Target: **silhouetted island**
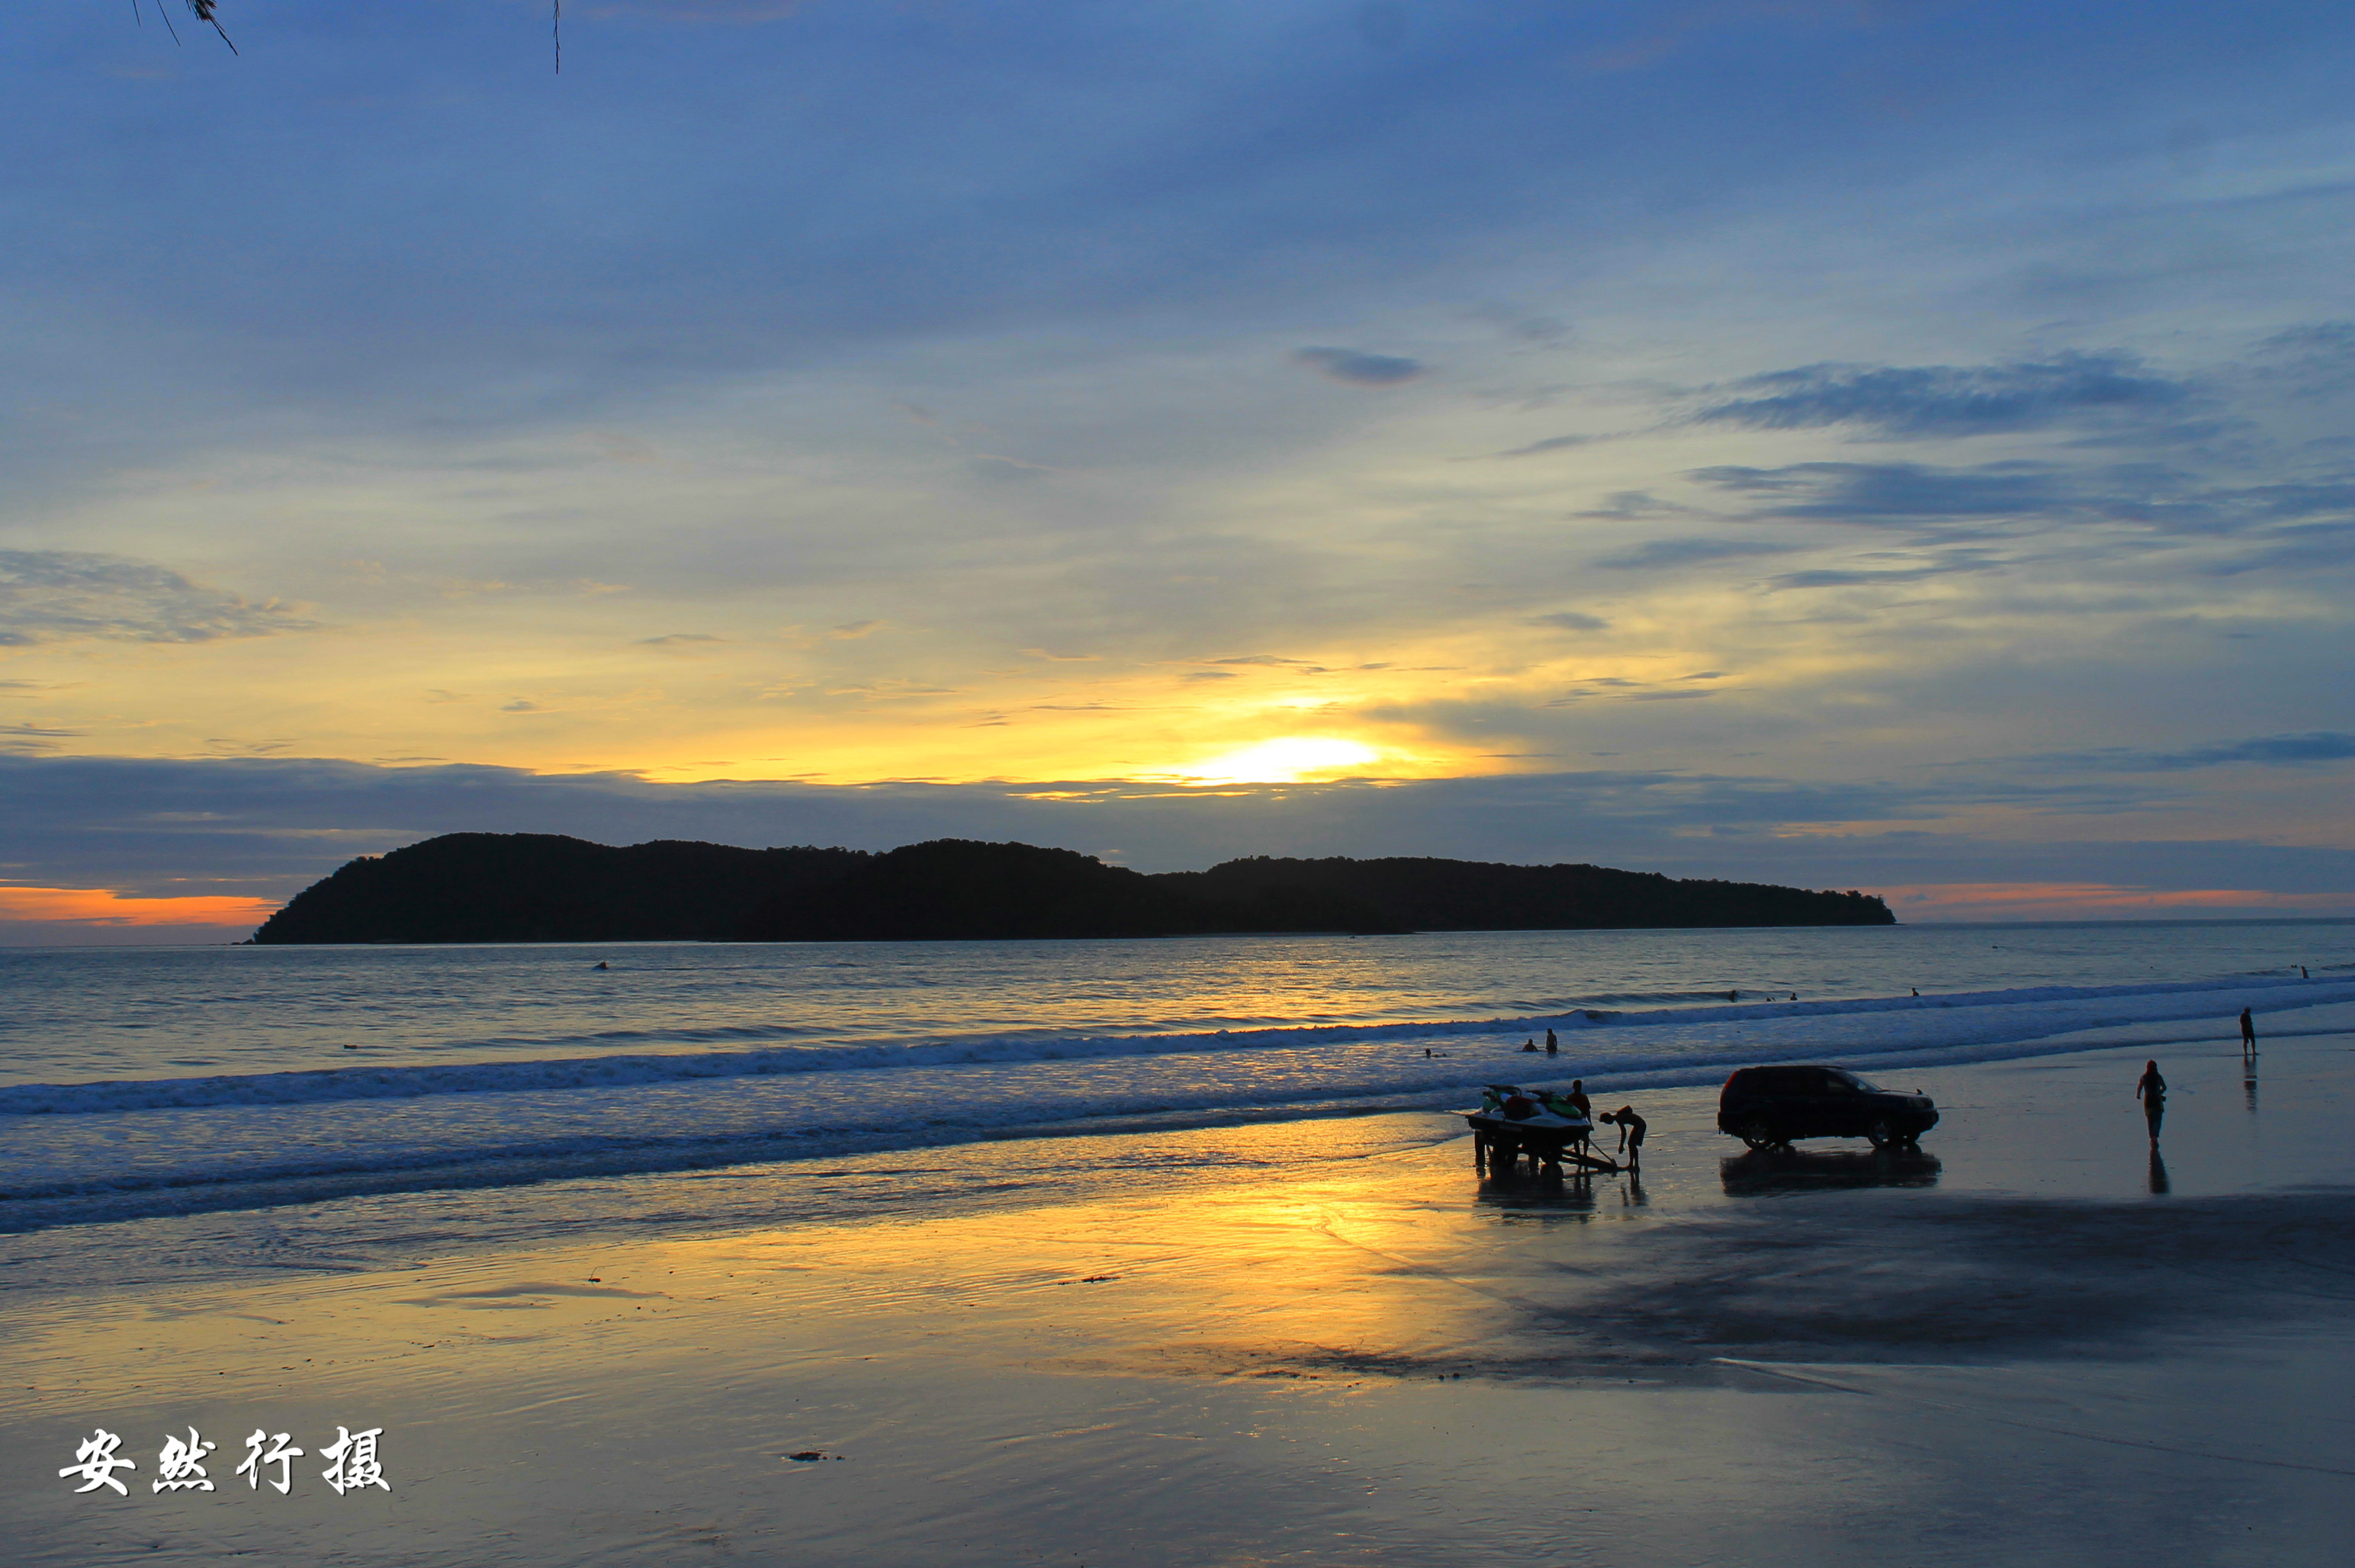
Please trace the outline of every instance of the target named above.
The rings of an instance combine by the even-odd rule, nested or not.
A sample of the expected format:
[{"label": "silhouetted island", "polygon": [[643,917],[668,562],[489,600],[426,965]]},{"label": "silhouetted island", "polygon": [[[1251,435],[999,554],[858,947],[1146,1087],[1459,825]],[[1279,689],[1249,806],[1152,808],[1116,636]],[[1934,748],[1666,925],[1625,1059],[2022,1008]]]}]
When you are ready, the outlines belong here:
[{"label": "silhouetted island", "polygon": [[453,834],[348,863],[297,895],[249,939],[259,944],[696,940],[815,941],[1156,936],[1228,932],[1325,932],[1894,924],[1880,897],[1623,871],[1589,865],[1518,866],[1421,858],[1232,860],[1200,872],[1141,874],[1072,850],[944,838],[884,852],[803,847],[752,849],[679,840],[615,848],[556,835]]}]

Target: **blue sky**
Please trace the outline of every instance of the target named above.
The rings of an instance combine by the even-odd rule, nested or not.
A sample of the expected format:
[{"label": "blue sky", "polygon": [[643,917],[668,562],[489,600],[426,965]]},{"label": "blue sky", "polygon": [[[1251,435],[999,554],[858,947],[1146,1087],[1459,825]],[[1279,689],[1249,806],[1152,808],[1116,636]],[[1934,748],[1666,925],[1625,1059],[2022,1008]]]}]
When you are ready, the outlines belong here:
[{"label": "blue sky", "polygon": [[1907,916],[2351,912],[2348,581],[2355,552],[2355,145],[2345,7],[1740,4],[577,4],[558,77],[539,3],[332,8],[224,0],[237,56],[189,23],[52,3],[11,19],[0,261],[0,786],[20,804],[0,833],[0,940],[184,939],[223,933],[348,856],[461,827],[883,845],[941,833],[1026,837],[1163,869],[1246,853],[1433,853],[1605,864],[1887,891]]}]

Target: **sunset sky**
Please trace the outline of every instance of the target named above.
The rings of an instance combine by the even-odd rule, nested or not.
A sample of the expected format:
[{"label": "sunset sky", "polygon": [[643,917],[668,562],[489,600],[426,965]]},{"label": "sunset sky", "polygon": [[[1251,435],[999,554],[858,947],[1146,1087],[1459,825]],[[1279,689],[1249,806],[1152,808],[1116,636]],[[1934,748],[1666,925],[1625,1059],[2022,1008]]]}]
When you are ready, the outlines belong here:
[{"label": "sunset sky", "polygon": [[342,859],[459,828],[881,847],[946,834],[1060,844],[1154,870],[1251,854],[1441,854],[1869,889],[1910,920],[2355,912],[2350,599],[2355,581],[2355,12],[2343,5],[1149,0],[609,0],[568,6],[558,76],[544,0],[344,6],[221,0],[235,55],[185,13],[35,0],[7,22],[0,302],[0,942],[228,940]]}]

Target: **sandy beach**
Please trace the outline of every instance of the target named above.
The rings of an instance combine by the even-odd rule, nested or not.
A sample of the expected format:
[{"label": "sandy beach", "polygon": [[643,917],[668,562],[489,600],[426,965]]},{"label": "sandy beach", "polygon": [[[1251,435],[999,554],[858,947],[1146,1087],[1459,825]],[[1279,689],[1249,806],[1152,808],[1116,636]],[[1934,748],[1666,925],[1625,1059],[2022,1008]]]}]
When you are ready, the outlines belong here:
[{"label": "sandy beach", "polygon": [[[1877,1157],[1849,1142],[1752,1157],[1713,1130],[1710,1090],[1644,1093],[1654,1132],[1641,1179],[1483,1182],[1447,1120],[1419,1115],[987,1145],[948,1153],[975,1177],[956,1200],[890,1204],[892,1155],[829,1162],[824,1179],[863,1198],[744,1231],[483,1249],[421,1231],[341,1264],[174,1276],[172,1221],[89,1229],[91,1247],[147,1247],[151,1281],[97,1292],[73,1285],[49,1233],[14,1238],[0,1428],[19,1563],[1005,1564],[1517,1563],[2311,1563],[2334,1560],[2355,1480],[2349,1322],[2355,1310],[2354,1008],[2303,1012],[2245,1075],[2236,1043],[2210,1026],[2108,1031],[2072,1055],[1874,1073],[1936,1095],[1945,1117],[1917,1157]],[[387,1489],[336,1494],[306,1456],[284,1496],[230,1474],[257,1428],[314,1451],[338,1429],[378,1428]],[[54,1477],[95,1427],[123,1435],[129,1497]],[[215,1491],[152,1491],[162,1437],[196,1427]],[[2174,1083],[2161,1149],[2151,1151],[2130,1088],[2152,1053]],[[671,1175],[666,1180],[785,1187],[818,1179],[786,1166]],[[1229,1157],[1157,1179],[1156,1157],[1209,1142]],[[1035,1178],[1083,1144],[1067,1189]],[[464,1200],[527,1207],[528,1187]]]}]

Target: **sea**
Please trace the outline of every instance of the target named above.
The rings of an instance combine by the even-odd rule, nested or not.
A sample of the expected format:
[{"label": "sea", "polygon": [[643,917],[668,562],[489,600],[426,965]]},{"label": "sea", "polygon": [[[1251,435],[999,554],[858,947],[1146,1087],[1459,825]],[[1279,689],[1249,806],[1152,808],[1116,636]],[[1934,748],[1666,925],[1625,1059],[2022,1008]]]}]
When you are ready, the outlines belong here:
[{"label": "sea", "polygon": [[[788,1200],[741,1171],[799,1171],[790,1201],[811,1211],[1051,1181],[1103,1156],[1102,1133],[1286,1125],[1299,1150],[1348,1148],[1349,1118],[1473,1104],[1487,1083],[1584,1083],[1601,1097],[1714,1083],[1745,1062],[1832,1060],[1861,1071],[2065,1051],[2084,1030],[2171,1025],[2186,1039],[2215,1038],[2248,1006],[2270,1034],[2296,1030],[2301,1008],[2355,1000],[2355,922],[2250,920],[893,944],[0,949],[0,1233],[59,1243],[0,1258],[0,1290],[27,1259],[58,1261],[110,1235],[125,1259],[153,1255],[172,1218],[243,1216],[197,1229],[245,1264],[273,1247],[313,1260],[361,1235],[522,1240],[580,1225],[733,1223]],[[1232,1140],[1158,1145],[1153,1159],[1236,1159]],[[1524,1052],[1553,1029],[1560,1056]]]}]

